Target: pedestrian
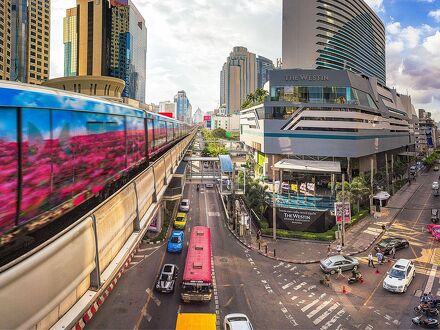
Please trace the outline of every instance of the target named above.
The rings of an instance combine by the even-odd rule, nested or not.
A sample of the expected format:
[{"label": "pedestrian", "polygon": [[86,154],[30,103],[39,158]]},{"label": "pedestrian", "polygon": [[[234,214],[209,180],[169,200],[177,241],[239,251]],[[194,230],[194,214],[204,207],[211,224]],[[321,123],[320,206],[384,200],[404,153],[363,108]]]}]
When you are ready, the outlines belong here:
[{"label": "pedestrian", "polygon": [[338,267],[336,279],[339,279],[341,277],[345,278],[345,277],[342,273],[342,268],[340,267]]},{"label": "pedestrian", "polygon": [[371,251],[368,256],[368,267],[370,267],[370,265],[374,268],[375,268],[373,259],[373,255]]},{"label": "pedestrian", "polygon": [[342,250],[342,245],[340,244],[338,244],[336,248],[338,254],[341,254]]},{"label": "pedestrian", "polygon": [[396,254],[396,250],[395,246],[393,246],[390,252],[390,254],[391,254],[393,259],[395,259]]},{"label": "pedestrian", "polygon": [[260,241],[261,236],[261,232],[260,228],[257,232],[257,241]]},{"label": "pedestrian", "polygon": [[381,251],[379,250],[376,254],[377,259],[378,263],[378,264],[382,264],[383,260],[383,255]]},{"label": "pedestrian", "polygon": [[329,257],[331,253],[331,244],[329,244],[328,247],[327,253],[327,257]]},{"label": "pedestrian", "polygon": [[387,232],[386,231],[386,227],[383,223],[382,228],[383,233]]}]

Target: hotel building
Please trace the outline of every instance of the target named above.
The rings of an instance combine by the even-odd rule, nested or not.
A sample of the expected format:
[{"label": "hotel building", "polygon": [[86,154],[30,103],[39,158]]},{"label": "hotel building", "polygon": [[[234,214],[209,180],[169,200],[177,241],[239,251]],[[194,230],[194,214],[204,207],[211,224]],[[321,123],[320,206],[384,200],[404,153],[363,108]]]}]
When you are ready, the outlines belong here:
[{"label": "hotel building", "polygon": [[284,69],[326,69],[347,70],[357,73],[377,78],[382,85],[386,85],[385,50],[385,27],[381,20],[369,6],[362,0],[283,0],[283,18],[282,53]]}]

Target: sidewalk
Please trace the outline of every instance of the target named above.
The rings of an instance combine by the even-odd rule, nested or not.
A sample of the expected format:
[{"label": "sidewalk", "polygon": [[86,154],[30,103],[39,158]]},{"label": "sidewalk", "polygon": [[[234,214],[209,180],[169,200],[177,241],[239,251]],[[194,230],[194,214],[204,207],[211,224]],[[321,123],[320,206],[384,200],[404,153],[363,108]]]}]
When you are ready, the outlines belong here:
[{"label": "sidewalk", "polygon": [[[234,236],[249,248],[257,251],[261,254],[269,258],[280,261],[298,264],[304,264],[317,263],[322,259],[327,257],[329,243],[331,247],[331,254],[336,254],[336,247],[338,243],[335,241],[329,242],[298,240],[290,240],[280,239],[274,242],[270,237],[262,237],[257,243],[256,234],[256,230],[252,227],[252,235],[247,235],[243,237],[239,237],[233,232]],[[355,255],[366,252],[383,233],[382,226],[390,227],[401,210],[419,188],[421,183],[414,183],[410,185],[406,185],[396,194],[391,198],[386,208],[382,208],[382,211],[377,218],[371,215],[368,216],[352,227],[347,230],[345,245],[342,251],[343,255]]]}]

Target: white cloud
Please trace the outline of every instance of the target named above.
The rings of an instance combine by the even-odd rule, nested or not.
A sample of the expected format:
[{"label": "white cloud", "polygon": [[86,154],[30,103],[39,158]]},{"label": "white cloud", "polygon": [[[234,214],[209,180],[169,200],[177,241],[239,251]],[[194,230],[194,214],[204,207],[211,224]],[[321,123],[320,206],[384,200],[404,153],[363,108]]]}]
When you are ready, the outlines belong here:
[{"label": "white cloud", "polygon": [[383,0],[365,0],[365,1],[371,8],[377,12],[384,12],[385,10],[383,2]]},{"label": "white cloud", "polygon": [[428,16],[433,18],[438,22],[440,22],[440,9],[435,10],[431,11],[430,11],[428,15]]}]

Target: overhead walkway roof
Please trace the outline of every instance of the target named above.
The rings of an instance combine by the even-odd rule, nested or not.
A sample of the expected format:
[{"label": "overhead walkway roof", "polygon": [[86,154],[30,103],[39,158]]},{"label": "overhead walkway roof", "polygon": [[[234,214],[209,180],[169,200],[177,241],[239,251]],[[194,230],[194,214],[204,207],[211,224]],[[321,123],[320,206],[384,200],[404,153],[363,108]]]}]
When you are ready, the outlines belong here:
[{"label": "overhead walkway roof", "polygon": [[224,173],[232,173],[233,171],[233,164],[230,156],[228,155],[221,155],[219,156],[221,172]]},{"label": "overhead walkway roof", "polygon": [[341,166],[340,162],[322,161],[297,160],[295,159],[284,159],[275,164],[275,168],[280,170],[296,172],[309,173],[341,173]]}]

